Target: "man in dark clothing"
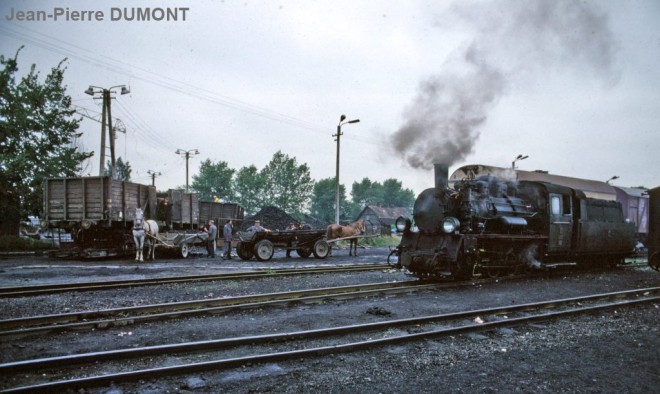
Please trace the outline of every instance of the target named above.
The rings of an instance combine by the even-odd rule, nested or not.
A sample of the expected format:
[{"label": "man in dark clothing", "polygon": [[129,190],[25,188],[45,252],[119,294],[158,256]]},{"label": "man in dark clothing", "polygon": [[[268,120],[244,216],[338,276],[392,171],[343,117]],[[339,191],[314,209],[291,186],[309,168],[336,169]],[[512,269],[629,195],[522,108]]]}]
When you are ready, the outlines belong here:
[{"label": "man in dark clothing", "polygon": [[207,245],[208,257],[216,258],[216,239],[218,234],[217,229],[215,225],[213,220],[209,220],[209,226],[206,231],[208,232]]},{"label": "man in dark clothing", "polygon": [[231,244],[233,233],[233,224],[230,218],[226,223],[223,228],[223,255],[227,260],[231,259]]},{"label": "man in dark clothing", "polygon": [[[290,241],[287,244],[286,257],[289,258],[291,257],[291,248],[294,237],[292,237]],[[295,224],[291,222],[285,231],[288,232],[293,232],[297,229]]]},{"label": "man in dark clothing", "polygon": [[167,231],[171,229],[172,215],[172,205],[170,204],[169,197],[166,196],[158,205],[157,210],[157,220],[165,222],[162,230]]}]

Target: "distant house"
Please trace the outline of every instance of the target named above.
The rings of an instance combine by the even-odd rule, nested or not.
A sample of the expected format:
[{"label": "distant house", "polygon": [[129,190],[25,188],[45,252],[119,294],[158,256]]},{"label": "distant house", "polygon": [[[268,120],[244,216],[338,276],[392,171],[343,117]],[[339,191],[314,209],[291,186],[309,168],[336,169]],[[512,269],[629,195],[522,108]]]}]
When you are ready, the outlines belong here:
[{"label": "distant house", "polygon": [[390,235],[392,226],[395,224],[396,219],[402,216],[405,217],[411,217],[411,213],[408,208],[398,207],[383,207],[372,205],[367,205],[358,216],[356,220],[362,219],[365,221],[366,233],[370,235],[374,235],[379,233],[382,235]]}]

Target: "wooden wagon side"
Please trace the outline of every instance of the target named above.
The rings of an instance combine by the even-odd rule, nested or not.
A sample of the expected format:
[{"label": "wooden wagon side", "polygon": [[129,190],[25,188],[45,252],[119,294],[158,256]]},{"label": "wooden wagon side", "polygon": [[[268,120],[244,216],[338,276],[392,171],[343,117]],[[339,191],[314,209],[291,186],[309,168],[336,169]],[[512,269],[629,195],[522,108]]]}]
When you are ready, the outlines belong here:
[{"label": "wooden wagon side", "polygon": [[130,232],[136,208],[142,208],[148,218],[154,217],[156,210],[156,191],[154,187],[125,181],[111,179],[110,177],[70,177],[45,179],[43,185],[43,199],[42,228],[60,228],[71,232],[75,249],[85,257],[114,256],[134,249]]},{"label": "wooden wagon side", "polygon": [[202,226],[206,225],[210,220],[214,220],[218,227],[222,227],[226,221],[230,219],[234,221],[234,226],[239,227],[244,217],[244,209],[239,204],[204,201],[199,201],[199,225]]},{"label": "wooden wagon side", "polygon": [[45,179],[43,187],[44,194],[43,205],[43,217],[48,227],[70,227],[85,221],[90,225],[106,223],[107,227],[117,223],[133,222],[136,208],[142,208],[147,218],[155,217],[156,199],[155,187],[117,180],[113,180],[109,177],[73,177],[71,178],[59,178]]}]

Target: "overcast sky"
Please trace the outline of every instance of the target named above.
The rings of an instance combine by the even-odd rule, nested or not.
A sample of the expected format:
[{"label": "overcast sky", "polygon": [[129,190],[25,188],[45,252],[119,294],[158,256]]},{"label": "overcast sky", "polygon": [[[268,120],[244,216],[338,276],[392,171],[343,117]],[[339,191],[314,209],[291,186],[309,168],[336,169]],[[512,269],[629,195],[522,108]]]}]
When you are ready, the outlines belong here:
[{"label": "overcast sky", "polygon": [[[74,104],[98,115],[101,103],[83,92],[90,86],[130,86],[131,93],[112,100],[112,115],[125,123],[127,133],[118,135],[117,154],[132,164],[134,182],[150,183],[149,170],[162,173],[155,181],[159,191],[185,184],[185,160],[174,151],[196,149],[201,153],[190,160],[191,177],[197,173],[201,160],[225,161],[236,170],[252,164],[261,170],[278,150],[309,166],[314,180],[335,177],[336,144],[333,138],[341,114],[361,122],[342,127],[340,181],[348,187],[365,177],[377,182],[394,177],[417,193],[434,184],[430,168],[434,161],[448,164],[451,171],[466,163],[508,167],[519,153],[530,157],[515,164],[525,170],[546,170],[553,174],[605,181],[616,174],[614,185],[660,187],[660,1],[635,1],[504,1],[287,1],[16,1],[0,1],[0,54],[8,57],[24,44],[19,56],[19,75],[24,75],[34,62],[43,75],[66,57],[65,84]],[[96,153],[85,168],[85,174],[98,175],[101,125],[85,117],[81,124],[81,146]],[[127,21],[134,6],[178,10],[178,21]],[[45,21],[6,20],[18,11],[41,11],[54,15],[58,6],[65,14]],[[66,20],[66,11],[101,11],[104,20],[80,21]]]}]

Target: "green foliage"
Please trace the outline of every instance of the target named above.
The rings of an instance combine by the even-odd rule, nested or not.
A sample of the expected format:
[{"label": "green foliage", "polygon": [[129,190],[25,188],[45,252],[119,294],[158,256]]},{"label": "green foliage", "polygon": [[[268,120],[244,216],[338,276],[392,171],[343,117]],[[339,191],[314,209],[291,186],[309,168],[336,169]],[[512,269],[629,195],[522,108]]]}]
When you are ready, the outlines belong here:
[{"label": "green foliage", "polygon": [[192,176],[191,190],[198,193],[200,200],[207,201],[214,201],[214,197],[227,201],[233,201],[234,195],[232,182],[235,170],[228,167],[228,163],[224,161],[219,161],[215,164],[209,159],[207,159],[200,164],[199,174]]},{"label": "green foliage", "polygon": [[[310,211],[312,216],[320,220],[330,223],[335,223],[335,211],[336,187],[335,178],[326,178],[317,182],[314,186],[311,201]],[[345,186],[340,184],[340,220],[346,218],[348,204],[346,200]]]},{"label": "green foliage", "polygon": [[6,58],[0,54],[0,127],[0,232],[11,233],[18,224],[19,220],[31,214],[38,215],[42,205],[42,181],[46,178],[68,176],[73,176],[79,171],[82,161],[90,157],[92,153],[80,152],[73,143],[81,134],[77,131],[81,118],[74,118],[74,111],[71,106],[71,97],[65,94],[66,88],[62,85],[64,70],[62,60],[41,82],[35,64],[31,67],[29,72],[17,82],[15,75],[18,70],[17,58],[20,49],[13,58]]},{"label": "green foliage", "polygon": [[352,186],[351,197],[352,195],[351,217],[355,218],[366,205],[373,205],[389,207],[401,207],[412,208],[415,198],[414,192],[410,189],[403,189],[401,181],[391,178],[385,180],[382,184],[376,181],[374,182],[367,178],[363,178],[361,182],[354,182]]},{"label": "green foliage", "polygon": [[363,178],[361,182],[354,182],[351,191],[352,201],[360,207],[363,207],[367,205],[382,205],[383,201],[383,189],[381,184],[377,182],[373,182],[367,178]]},{"label": "green foliage", "polygon": [[311,177],[309,167],[305,164],[298,165],[297,160],[279,151],[274,154],[270,162],[260,173],[264,182],[264,194],[265,200],[288,213],[302,212],[306,207],[311,196],[314,183]]},{"label": "green foliage", "polygon": [[262,206],[267,204],[263,195],[264,185],[264,181],[262,175],[254,165],[242,168],[238,171],[234,183],[234,192],[236,200],[245,210],[246,215],[251,215],[259,211]]},{"label": "green foliage", "polygon": [[[132,169],[128,161],[124,163],[120,156],[116,161],[116,168],[115,172],[114,179],[125,181],[130,181],[131,177]],[[112,173],[112,165],[111,160],[108,160],[104,173],[105,176],[110,176]]]},{"label": "green foliage", "polygon": [[389,178],[384,181],[382,185],[382,205],[392,207],[403,207],[412,208],[415,198],[414,192],[410,189],[404,189],[402,186],[402,182],[393,178]]}]

